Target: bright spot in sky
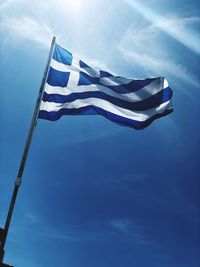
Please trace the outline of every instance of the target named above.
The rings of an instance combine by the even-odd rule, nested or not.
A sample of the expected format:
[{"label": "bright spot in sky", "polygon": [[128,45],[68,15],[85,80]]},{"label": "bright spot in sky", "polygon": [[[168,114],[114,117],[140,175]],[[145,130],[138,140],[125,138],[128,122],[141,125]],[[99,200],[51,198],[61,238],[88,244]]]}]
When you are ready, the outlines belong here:
[{"label": "bright spot in sky", "polygon": [[66,9],[71,11],[71,12],[75,13],[81,9],[83,2],[83,0],[61,0],[57,1],[58,5],[62,7],[66,10]]},{"label": "bright spot in sky", "polygon": [[78,19],[80,21],[82,15],[84,10],[83,7],[83,3],[85,4],[86,1],[80,0],[57,0],[57,5],[61,10],[59,11],[65,12],[63,13],[68,12],[69,16],[76,20]]},{"label": "bright spot in sky", "polygon": [[73,1],[69,1],[68,4],[71,8],[75,10],[80,9],[81,6],[83,2],[82,0],[71,0]]}]

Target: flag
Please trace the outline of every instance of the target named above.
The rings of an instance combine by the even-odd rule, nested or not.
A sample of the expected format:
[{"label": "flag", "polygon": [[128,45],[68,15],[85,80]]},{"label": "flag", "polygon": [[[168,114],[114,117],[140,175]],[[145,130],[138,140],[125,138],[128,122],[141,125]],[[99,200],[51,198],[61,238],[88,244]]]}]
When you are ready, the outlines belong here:
[{"label": "flag", "polygon": [[167,80],[163,77],[140,79],[127,78],[120,76],[115,76],[108,72],[102,70],[98,71],[92,68],[82,61],[77,59],[69,52],[56,43],[54,51],[51,61],[48,75],[40,107],[39,118],[53,121],[57,120],[63,115],[101,115],[114,122],[137,129],[141,129],[146,127],[154,120],[173,112],[172,103],[172,91],[169,86]]}]

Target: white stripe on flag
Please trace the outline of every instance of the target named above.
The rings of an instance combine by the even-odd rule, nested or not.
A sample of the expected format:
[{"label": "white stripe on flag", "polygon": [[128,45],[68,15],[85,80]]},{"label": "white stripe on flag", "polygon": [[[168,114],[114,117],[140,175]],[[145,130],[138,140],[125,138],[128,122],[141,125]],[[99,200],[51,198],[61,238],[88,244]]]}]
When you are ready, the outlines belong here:
[{"label": "white stripe on flag", "polygon": [[[75,72],[71,72],[70,75],[70,84],[68,81],[68,86],[63,88],[63,87],[52,86],[48,84],[46,84],[45,88],[45,92],[48,94],[69,95],[72,93],[77,93],[92,92],[99,91],[111,96],[124,100],[131,102],[135,102],[143,100],[159,92],[166,87],[162,88],[162,86],[161,81],[159,85],[158,81],[160,80],[155,80],[153,81],[149,84],[139,90],[135,92],[124,94],[120,94],[105,86],[101,85],[85,85],[77,86],[78,81],[79,73]],[[165,79],[164,85],[166,86],[168,83]],[[74,78],[74,82],[72,84],[72,82]]]},{"label": "white stripe on flag", "polygon": [[163,113],[166,110],[170,109],[172,106],[172,101],[170,100],[164,103],[163,103],[157,107],[153,108],[143,111],[134,111],[134,112],[127,109],[122,108],[111,103],[105,100],[100,99],[96,98],[88,98],[86,99],[78,99],[72,102],[61,104],[62,103],[46,102],[42,101],[41,103],[40,110],[44,110],[48,112],[56,111],[55,112],[65,108],[70,109],[76,108],[74,109],[77,109],[82,107],[93,106],[98,107],[116,115],[128,118],[129,119],[140,121],[145,121],[153,116],[157,114]]}]

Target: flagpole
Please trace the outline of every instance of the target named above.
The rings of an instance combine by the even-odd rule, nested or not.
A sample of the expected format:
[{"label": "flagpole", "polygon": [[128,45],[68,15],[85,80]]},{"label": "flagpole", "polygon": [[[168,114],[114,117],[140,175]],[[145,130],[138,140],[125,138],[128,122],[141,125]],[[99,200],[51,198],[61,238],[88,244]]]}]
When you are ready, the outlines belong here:
[{"label": "flagpole", "polygon": [[21,161],[19,168],[17,177],[15,181],[14,188],[8,211],[4,229],[1,229],[0,250],[0,263],[3,263],[4,251],[6,240],[9,229],[12,216],[19,188],[22,182],[22,178],[30,146],[34,130],[37,123],[38,116],[39,112],[39,109],[43,94],[45,85],[47,80],[50,64],[54,49],[56,40],[56,39],[55,35],[52,40],[50,49],[47,62],[44,73],[37,100],[36,102],[34,111],[29,131],[25,145]]}]

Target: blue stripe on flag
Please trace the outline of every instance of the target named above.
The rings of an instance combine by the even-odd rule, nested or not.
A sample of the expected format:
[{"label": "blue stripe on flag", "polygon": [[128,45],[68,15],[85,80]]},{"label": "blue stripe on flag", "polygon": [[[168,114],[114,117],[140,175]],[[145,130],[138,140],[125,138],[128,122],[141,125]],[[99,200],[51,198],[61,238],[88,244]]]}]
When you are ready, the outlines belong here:
[{"label": "blue stripe on flag", "polygon": [[[157,79],[161,80],[159,79],[161,78],[147,78],[149,79],[141,80],[133,80],[130,82],[126,84],[120,85],[106,86],[116,92],[122,94],[124,94],[137,91],[146,86]],[[80,76],[79,80],[78,85],[88,85],[97,84],[105,86],[104,83],[103,85],[100,81],[100,78],[93,77],[84,72],[80,71]]]},{"label": "blue stripe on flag", "polygon": [[81,71],[80,70],[80,75],[78,83],[78,87],[80,85],[86,85],[99,84],[100,82],[100,78],[98,77],[92,77],[86,73]]},{"label": "blue stripe on flag", "polygon": [[68,82],[69,78],[70,72],[64,72],[58,71],[54,69],[51,67],[50,66],[48,78],[47,81],[47,83],[52,86],[67,87]]},{"label": "blue stripe on flag", "polygon": [[171,108],[160,114],[157,114],[150,118],[145,121],[139,121],[133,120],[114,114],[103,109],[98,107],[91,106],[87,106],[85,107],[69,109],[65,108],[60,110],[56,112],[49,112],[42,110],[40,110],[39,114],[39,118],[40,118],[52,121],[58,120],[61,116],[66,115],[101,115],[112,121],[121,125],[131,127],[137,129],[137,130],[142,129],[146,127],[156,119],[160,118],[169,114],[174,110]]},{"label": "blue stripe on flag", "polygon": [[90,68],[91,70],[91,67],[89,66],[81,60],[79,62],[80,67],[83,68]]},{"label": "blue stripe on flag", "polygon": [[100,91],[94,91],[78,93],[73,93],[69,95],[47,94],[45,91],[43,97],[43,101],[59,103],[67,103],[75,101],[77,99],[97,98],[106,100],[112,104],[113,104],[120,107],[134,111],[141,111],[155,107],[171,99],[172,95],[172,91],[169,87],[160,91],[156,94],[151,96],[150,97],[140,101],[135,102],[131,102],[114,97],[106,94]]},{"label": "blue stripe on flag", "polygon": [[100,70],[100,75],[101,79],[103,77],[113,77],[113,75],[108,72]]},{"label": "blue stripe on flag", "polygon": [[72,54],[60,46],[56,44],[55,47],[55,49],[53,55],[53,59],[55,59],[57,61],[66,65],[71,65],[72,63]]}]

